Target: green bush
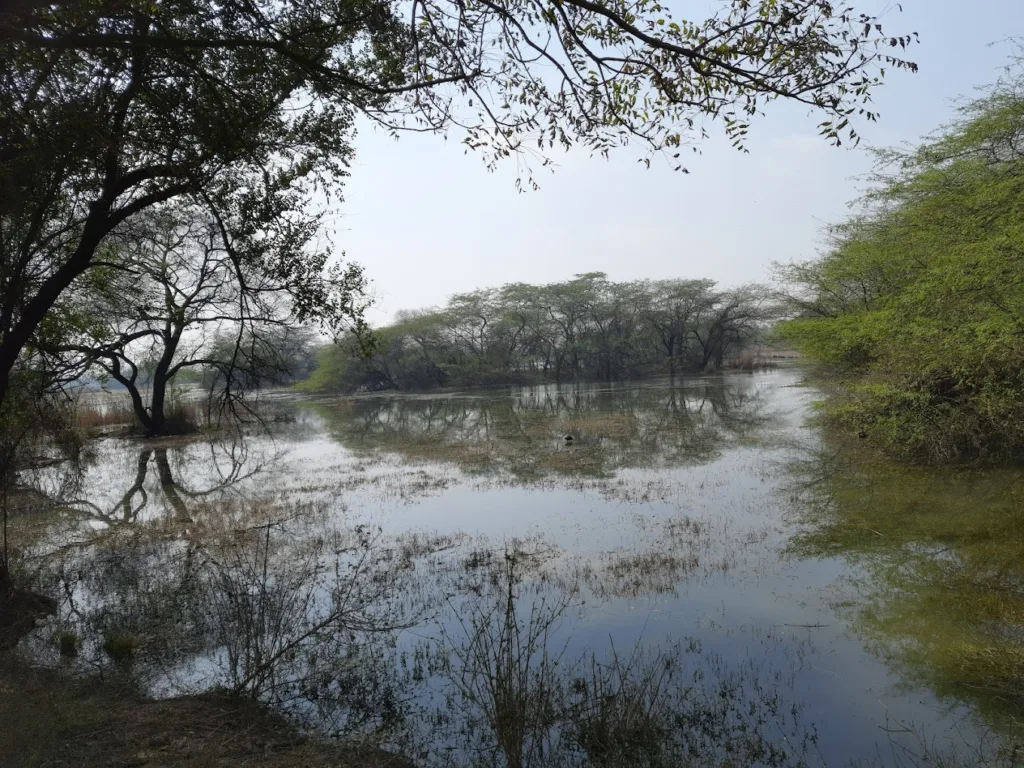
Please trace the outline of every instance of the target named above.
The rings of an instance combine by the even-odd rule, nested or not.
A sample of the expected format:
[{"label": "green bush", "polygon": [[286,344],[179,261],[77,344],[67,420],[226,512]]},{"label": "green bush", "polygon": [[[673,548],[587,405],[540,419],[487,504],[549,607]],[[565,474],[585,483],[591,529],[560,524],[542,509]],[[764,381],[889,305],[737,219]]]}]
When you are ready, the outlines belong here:
[{"label": "green bush", "polygon": [[959,118],[912,152],[879,152],[884,171],[881,183],[863,199],[862,213],[834,228],[831,249],[818,261],[779,267],[795,318],[781,325],[778,335],[797,346],[841,384],[825,410],[835,422],[872,439],[897,456],[936,462],[965,461],[1014,461],[1024,456],[1024,191],[1024,78],[1019,67],[982,97],[961,107]]},{"label": "green bush", "polygon": [[80,640],[78,636],[72,632],[66,631],[62,631],[55,636],[54,640],[59,649],[61,656],[70,658],[78,655],[80,644]]}]

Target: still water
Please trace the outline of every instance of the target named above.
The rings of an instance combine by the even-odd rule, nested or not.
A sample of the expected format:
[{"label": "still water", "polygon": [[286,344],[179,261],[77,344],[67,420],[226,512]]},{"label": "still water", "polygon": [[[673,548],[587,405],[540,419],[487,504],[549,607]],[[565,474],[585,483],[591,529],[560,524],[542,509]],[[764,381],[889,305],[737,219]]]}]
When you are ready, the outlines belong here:
[{"label": "still water", "polygon": [[[547,386],[438,395],[276,400],[268,414],[268,430],[219,438],[158,441],[99,439],[69,503],[21,522],[24,561],[61,599],[58,615],[22,642],[22,652],[47,663],[129,673],[155,696],[175,696],[223,686],[259,697],[315,733],[383,744],[422,765],[911,765],[923,753],[960,754],[966,766],[1017,735],[1014,702],[936,682],[903,651],[921,646],[922,636],[867,623],[914,589],[884,576],[892,552],[920,548],[921,541],[896,541],[876,557],[824,535],[819,490],[834,472],[823,459],[826,439],[807,422],[816,394],[794,370],[633,383]],[[73,662],[57,652],[62,634],[82,644]]]}]

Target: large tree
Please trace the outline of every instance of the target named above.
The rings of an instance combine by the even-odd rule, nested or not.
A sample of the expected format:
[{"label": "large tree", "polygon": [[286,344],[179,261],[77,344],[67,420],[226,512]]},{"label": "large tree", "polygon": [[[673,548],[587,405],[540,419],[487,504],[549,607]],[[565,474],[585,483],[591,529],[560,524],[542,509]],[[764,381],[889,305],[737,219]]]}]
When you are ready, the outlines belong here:
[{"label": "large tree", "polygon": [[[185,372],[204,373],[219,402],[233,408],[247,389],[285,374],[291,361],[289,347],[298,347],[302,335],[297,320],[320,320],[336,330],[344,320],[361,323],[362,272],[357,265],[332,269],[312,262],[312,269],[279,277],[237,260],[217,223],[188,208],[166,208],[153,215],[140,215],[132,227],[122,226],[104,251],[102,264],[74,283],[72,297],[60,307],[64,314],[85,319],[72,339],[59,339],[52,351],[63,357],[66,369],[98,368],[129,393],[138,423],[149,436],[183,431],[189,425],[170,417],[169,398],[174,379]],[[296,296],[311,306],[296,307]]]},{"label": "large tree", "polygon": [[0,403],[6,400],[12,372],[44,319],[77,278],[96,266],[108,234],[141,213],[179,197],[205,206],[224,229],[236,257],[282,277],[328,246],[318,237],[319,217],[307,205],[314,190],[335,194],[348,165],[353,120],[360,113],[390,128],[434,131],[461,130],[469,147],[484,150],[489,159],[581,143],[597,154],[633,140],[677,157],[701,118],[717,118],[739,146],[763,103],[780,97],[809,105],[823,114],[822,132],[838,144],[854,117],[874,119],[869,96],[886,67],[914,67],[895,55],[911,38],[886,36],[875,19],[824,0],[723,0],[721,11],[704,21],[676,21],[657,0],[413,0],[407,3],[356,0],[11,0],[0,9]]}]

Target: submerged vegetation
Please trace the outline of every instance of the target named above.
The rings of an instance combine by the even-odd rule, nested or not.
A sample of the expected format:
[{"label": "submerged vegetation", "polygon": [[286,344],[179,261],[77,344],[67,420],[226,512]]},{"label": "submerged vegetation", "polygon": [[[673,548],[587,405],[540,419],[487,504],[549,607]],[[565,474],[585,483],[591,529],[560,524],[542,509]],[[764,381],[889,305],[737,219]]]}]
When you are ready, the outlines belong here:
[{"label": "submerged vegetation", "polygon": [[617,471],[628,468],[686,466],[710,462],[729,446],[762,433],[773,422],[756,387],[745,380],[728,385],[721,378],[639,387],[582,385],[566,390],[546,386],[524,388],[515,396],[482,393],[472,396],[438,396],[365,397],[343,402],[312,403],[309,408],[322,417],[331,435],[356,454],[372,456],[391,451],[410,460],[452,463],[469,474],[510,476],[521,482],[558,476],[612,478]]},{"label": "submerged vegetation", "polygon": [[[295,416],[274,424],[275,435],[206,435],[152,440],[96,439],[74,492],[34,495],[35,511],[15,517],[18,573],[51,599],[50,616],[24,629],[11,659],[33,711],[60,730],[34,742],[36,758],[61,759],[83,738],[83,759],[94,760],[106,741],[112,756],[217,756],[223,765],[252,758],[250,741],[216,742],[199,720],[214,711],[267,746],[268,765],[332,764],[548,766],[848,766],[853,755],[883,766],[1014,766],[999,750],[1014,743],[1014,668],[988,672],[1009,646],[1012,598],[955,612],[957,595],[981,596],[985,579],[1011,594],[1018,568],[988,561],[1012,553],[1014,526],[999,528],[988,542],[971,530],[971,573],[944,575],[952,604],[926,604],[886,655],[910,691],[878,689],[878,660],[845,645],[834,615],[779,597],[801,583],[821,590],[816,564],[803,571],[781,556],[790,536],[782,521],[792,504],[764,462],[792,462],[794,421],[808,395],[793,387],[798,373],[649,380],[633,385],[544,386],[509,392],[372,396],[287,404]],[[916,596],[913,581],[888,581],[883,558],[924,555],[922,530],[898,523],[901,508],[874,495],[894,521],[874,520],[864,557],[878,556],[882,603],[871,593],[837,610],[881,651]],[[848,488],[847,517],[827,504],[821,484],[808,486],[817,512],[797,551],[816,560],[855,550],[830,544],[829,528],[854,520],[867,484]],[[937,742],[929,689],[944,703],[971,703],[1003,738],[989,746],[965,711],[951,716],[965,737]],[[839,689],[872,714],[851,724],[847,702],[833,699],[837,647],[855,659],[867,682]],[[134,702],[121,739],[99,734],[87,709],[109,697]],[[932,656],[971,666],[966,690],[925,673]],[[927,633],[938,625],[933,607],[957,627],[978,619],[974,638],[964,634],[944,650]],[[157,717],[176,718],[188,740],[167,743]],[[935,549],[953,546],[953,495],[952,500]],[[922,731],[876,732],[888,713]],[[39,468],[34,485],[42,489],[61,474],[55,466]],[[295,727],[341,744],[336,748],[294,736]],[[906,757],[872,761],[879,743]],[[20,746],[29,735],[3,733],[0,744]],[[827,475],[820,465],[807,464],[808,480]],[[138,740],[147,727],[154,733],[149,747]]]},{"label": "submerged vegetation", "polygon": [[884,168],[878,184],[864,199],[862,213],[834,229],[834,247],[820,260],[781,267],[781,277],[790,284],[790,306],[801,315],[780,330],[840,384],[826,406],[830,420],[873,441],[898,457],[937,462],[976,460],[1003,462],[1024,459],[1024,332],[1024,150],[1019,139],[1024,126],[1024,63],[1022,59],[985,95],[960,107],[959,118],[913,151],[879,153]]}]

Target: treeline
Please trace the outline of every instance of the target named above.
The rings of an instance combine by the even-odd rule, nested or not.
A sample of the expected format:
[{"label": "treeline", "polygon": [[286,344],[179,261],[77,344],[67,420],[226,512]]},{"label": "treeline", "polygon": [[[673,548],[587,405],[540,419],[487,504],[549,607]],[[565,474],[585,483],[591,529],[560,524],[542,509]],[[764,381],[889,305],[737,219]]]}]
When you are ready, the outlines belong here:
[{"label": "treeline", "polygon": [[835,229],[833,247],[821,260],[782,267],[790,305],[801,317],[783,326],[782,333],[841,380],[839,394],[830,401],[829,412],[836,422],[902,456],[931,461],[1018,460],[1024,455],[1024,109],[1024,77],[1019,62],[1015,70],[982,97],[962,106],[957,119],[913,151],[880,153],[884,171],[879,185],[864,199],[861,213]]},{"label": "treeline", "polygon": [[446,386],[469,386],[539,380],[616,379],[663,371],[700,371],[718,368],[761,338],[777,307],[762,285],[723,290],[709,280],[668,280],[615,283],[601,273],[587,273],[565,282],[543,285],[518,283],[452,296],[443,308],[400,314],[396,322],[376,332],[370,350],[350,339],[323,349],[318,367],[306,386],[311,390],[337,392],[428,389]]}]

